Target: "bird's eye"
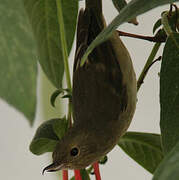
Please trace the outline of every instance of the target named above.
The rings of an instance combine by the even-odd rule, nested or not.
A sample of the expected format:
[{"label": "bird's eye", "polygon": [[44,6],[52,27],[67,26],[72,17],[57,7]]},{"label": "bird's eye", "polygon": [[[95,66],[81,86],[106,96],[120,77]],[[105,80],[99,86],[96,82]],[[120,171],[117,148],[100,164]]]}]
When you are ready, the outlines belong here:
[{"label": "bird's eye", "polygon": [[71,156],[77,156],[79,152],[78,148],[74,147],[75,148],[72,148],[70,152]]}]

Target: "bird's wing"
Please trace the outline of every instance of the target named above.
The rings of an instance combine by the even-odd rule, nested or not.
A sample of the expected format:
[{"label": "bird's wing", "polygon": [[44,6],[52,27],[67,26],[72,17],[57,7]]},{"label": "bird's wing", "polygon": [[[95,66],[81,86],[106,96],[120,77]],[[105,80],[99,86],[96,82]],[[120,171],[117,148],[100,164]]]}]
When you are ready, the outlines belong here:
[{"label": "bird's wing", "polygon": [[[112,119],[117,119],[119,113],[125,109],[127,103],[126,90],[123,84],[123,75],[121,71],[115,51],[112,44],[111,39],[97,46],[89,56],[84,66],[80,67],[80,61],[86,49],[89,45],[104,28],[106,25],[102,14],[98,15],[90,8],[86,8],[85,11],[81,10],[79,15],[77,31],[77,45],[75,58],[73,80],[73,96],[72,98],[74,110],[74,121],[85,119],[83,118],[90,119],[92,124],[92,117],[93,117],[104,122],[111,118],[111,112],[107,111],[108,107],[112,107],[114,112],[113,115],[116,116]],[[90,109],[86,112],[84,111]]]}]

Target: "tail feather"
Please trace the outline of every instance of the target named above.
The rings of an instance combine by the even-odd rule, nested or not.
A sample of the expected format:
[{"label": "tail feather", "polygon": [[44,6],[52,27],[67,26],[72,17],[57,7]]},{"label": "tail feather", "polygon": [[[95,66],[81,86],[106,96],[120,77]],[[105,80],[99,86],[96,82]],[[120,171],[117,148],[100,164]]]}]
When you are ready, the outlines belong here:
[{"label": "tail feather", "polygon": [[[77,68],[79,64],[81,59],[87,48],[100,32],[104,29],[105,25],[105,22],[103,17],[102,12],[99,12],[101,0],[87,0],[86,3],[87,3],[86,6],[85,10],[81,9],[79,13],[78,20],[77,31],[77,35],[76,48],[74,66],[73,70],[74,72]],[[99,2],[98,3],[98,4],[96,3],[96,6],[93,5],[92,2]],[[96,8],[99,8],[97,12],[96,9]]]},{"label": "tail feather", "polygon": [[91,9],[98,15],[102,14],[102,0],[86,0],[86,7],[87,9]]}]

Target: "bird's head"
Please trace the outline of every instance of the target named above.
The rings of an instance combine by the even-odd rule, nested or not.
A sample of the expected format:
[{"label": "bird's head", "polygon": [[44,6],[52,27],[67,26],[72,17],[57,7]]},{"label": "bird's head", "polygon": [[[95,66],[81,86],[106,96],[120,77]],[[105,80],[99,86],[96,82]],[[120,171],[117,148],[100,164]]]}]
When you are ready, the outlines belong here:
[{"label": "bird's head", "polygon": [[43,172],[47,171],[48,172],[56,171],[64,169],[80,169],[84,168],[88,166],[99,159],[104,155],[100,153],[105,151],[103,149],[101,152],[101,149],[97,140],[92,131],[89,135],[89,132],[82,129],[76,128],[72,128],[70,129],[69,129],[65,136],[59,141],[54,151],[52,156],[53,158],[53,163],[45,168],[44,168]]}]

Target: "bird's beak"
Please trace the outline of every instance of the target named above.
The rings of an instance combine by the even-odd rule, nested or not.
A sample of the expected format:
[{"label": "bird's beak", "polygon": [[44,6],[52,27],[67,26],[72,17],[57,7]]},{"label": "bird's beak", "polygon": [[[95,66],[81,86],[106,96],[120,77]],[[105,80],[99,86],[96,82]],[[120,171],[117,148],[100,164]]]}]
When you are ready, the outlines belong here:
[{"label": "bird's beak", "polygon": [[42,173],[43,175],[45,171],[50,172],[59,171],[57,170],[61,170],[66,166],[63,164],[53,163],[43,169]]}]

